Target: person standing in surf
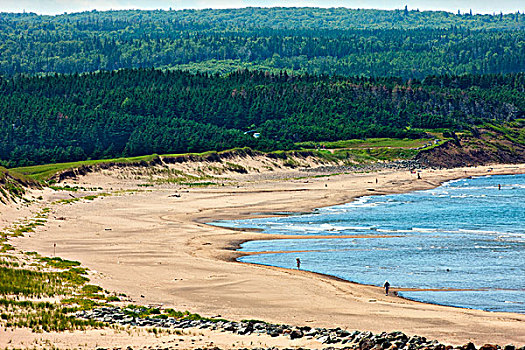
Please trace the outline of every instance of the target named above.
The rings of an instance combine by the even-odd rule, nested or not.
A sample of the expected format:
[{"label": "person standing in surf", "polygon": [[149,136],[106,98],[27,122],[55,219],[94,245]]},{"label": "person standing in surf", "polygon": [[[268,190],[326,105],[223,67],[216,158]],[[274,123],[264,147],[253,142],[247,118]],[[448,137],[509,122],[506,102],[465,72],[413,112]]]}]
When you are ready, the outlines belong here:
[{"label": "person standing in surf", "polygon": [[390,286],[390,283],[386,280],[384,284],[385,291],[385,295],[388,295]]},{"label": "person standing in surf", "polygon": [[301,262],[299,258],[296,258],[296,263],[298,271],[300,268]]}]

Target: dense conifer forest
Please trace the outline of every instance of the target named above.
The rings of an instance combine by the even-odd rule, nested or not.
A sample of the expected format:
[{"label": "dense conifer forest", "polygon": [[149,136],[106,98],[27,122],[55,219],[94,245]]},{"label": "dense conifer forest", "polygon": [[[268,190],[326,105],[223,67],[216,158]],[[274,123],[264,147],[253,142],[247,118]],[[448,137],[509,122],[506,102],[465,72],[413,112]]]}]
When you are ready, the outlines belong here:
[{"label": "dense conifer forest", "polygon": [[519,13],[487,15],[457,14],[403,9],[395,11],[304,8],[246,8],[227,10],[138,11],[89,12],[51,16],[0,13],[0,165],[11,167],[35,164],[160,153],[194,152],[247,146],[262,150],[291,149],[298,142],[335,140],[370,137],[418,137],[428,130],[440,129],[461,130],[488,122],[497,123],[522,118],[525,110],[525,16]]},{"label": "dense conifer forest", "polygon": [[[21,76],[0,79],[0,157],[3,165],[9,167],[44,163],[160,153],[177,153],[224,149],[247,146],[262,150],[291,149],[296,142],[336,140],[369,137],[419,137],[428,129],[444,128],[458,130],[489,122],[497,123],[522,118],[525,112],[525,74],[444,76],[430,76],[422,80],[393,78],[337,77],[241,70],[225,76],[151,69],[138,69],[107,72],[37,77]],[[255,132],[262,134],[259,138],[252,137]]]},{"label": "dense conifer forest", "polygon": [[422,12],[408,9],[395,11],[304,8],[247,8],[230,10],[132,11],[88,12],[55,16],[39,16],[35,14],[0,14],[0,74],[11,75],[19,73],[75,73],[126,68],[180,68],[188,70],[227,73],[239,68],[262,69],[277,72],[283,69],[304,73],[355,76],[396,76],[422,79],[428,75],[448,75],[521,72],[525,70],[525,16],[519,13],[487,15],[455,14],[444,12]]}]

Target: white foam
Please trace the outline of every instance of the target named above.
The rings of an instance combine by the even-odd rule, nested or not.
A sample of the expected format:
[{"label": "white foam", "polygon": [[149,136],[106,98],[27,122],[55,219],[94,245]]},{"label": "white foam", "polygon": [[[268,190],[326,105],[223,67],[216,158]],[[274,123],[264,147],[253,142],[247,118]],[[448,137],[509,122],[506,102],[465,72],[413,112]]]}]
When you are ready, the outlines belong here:
[{"label": "white foam", "polygon": [[466,229],[459,229],[455,232],[467,233],[474,234],[501,234],[501,232],[496,231],[484,230]]},{"label": "white foam", "polygon": [[447,186],[454,183],[460,182],[464,182],[467,180],[465,179],[457,179],[455,180],[451,180],[446,182],[441,185],[443,186]]},{"label": "white foam", "polygon": [[325,223],[318,225],[311,224],[309,225],[299,224],[301,225],[293,224],[289,224],[282,226],[279,225],[280,228],[289,231],[301,231],[311,233],[331,232],[350,231],[357,231],[370,230],[374,227],[360,226],[352,226],[336,225]]},{"label": "white foam", "polygon": [[421,228],[415,227],[411,229],[411,231],[424,232],[438,232],[438,230],[433,228]]}]

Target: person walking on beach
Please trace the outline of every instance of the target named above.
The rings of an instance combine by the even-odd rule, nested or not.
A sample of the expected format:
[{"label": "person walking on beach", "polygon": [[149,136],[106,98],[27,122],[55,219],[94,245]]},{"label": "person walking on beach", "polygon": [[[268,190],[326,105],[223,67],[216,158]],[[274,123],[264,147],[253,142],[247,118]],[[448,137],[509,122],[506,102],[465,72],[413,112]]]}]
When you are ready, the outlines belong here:
[{"label": "person walking on beach", "polygon": [[390,286],[390,283],[386,280],[384,284],[385,292],[386,295],[388,295]]},{"label": "person walking on beach", "polygon": [[296,258],[297,269],[300,269],[301,262],[299,258]]}]

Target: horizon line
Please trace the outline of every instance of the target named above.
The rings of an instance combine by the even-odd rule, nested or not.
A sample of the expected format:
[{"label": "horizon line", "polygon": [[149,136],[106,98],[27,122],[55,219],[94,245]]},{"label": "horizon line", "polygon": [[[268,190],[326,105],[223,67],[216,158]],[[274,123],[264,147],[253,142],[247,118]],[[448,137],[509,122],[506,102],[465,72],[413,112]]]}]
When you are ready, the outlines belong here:
[{"label": "horizon line", "polygon": [[[357,8],[342,6],[242,6],[240,7],[214,7],[192,8],[188,7],[184,8],[175,8],[171,7],[165,8],[114,8],[100,10],[95,8],[91,9],[46,13],[23,9],[22,12],[10,11],[0,11],[0,14],[35,14],[39,16],[50,16],[54,17],[66,15],[87,13],[92,12],[109,12],[140,11],[151,12],[156,11],[171,12],[194,11],[219,10],[261,9],[304,9],[308,8],[317,9],[336,9],[359,10],[371,10],[388,12],[395,11],[403,11],[404,8],[387,9],[381,8]],[[454,11],[447,9],[431,9],[409,8],[408,12],[443,12],[458,16],[458,10],[461,15],[469,14],[471,10],[473,15],[492,16],[503,14],[504,15],[521,13],[525,13],[525,9],[521,10],[493,12],[474,12],[476,11],[470,9],[466,11],[461,9]]]}]

